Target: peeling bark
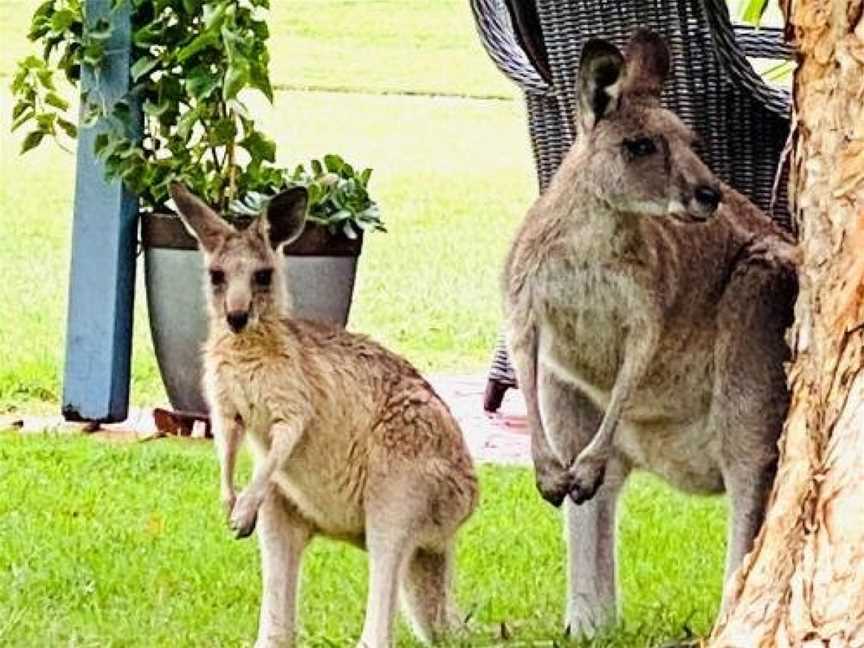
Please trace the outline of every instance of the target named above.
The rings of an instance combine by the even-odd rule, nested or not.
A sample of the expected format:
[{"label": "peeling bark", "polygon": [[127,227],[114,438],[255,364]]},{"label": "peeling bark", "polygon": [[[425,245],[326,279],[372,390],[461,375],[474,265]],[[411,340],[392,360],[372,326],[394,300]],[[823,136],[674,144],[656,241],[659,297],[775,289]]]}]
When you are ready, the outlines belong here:
[{"label": "peeling bark", "polygon": [[800,60],[794,83],[795,136],[790,184],[801,245],[800,288],[795,324],[789,335],[794,357],[789,372],[792,401],[780,447],[780,464],[765,523],[750,555],[729,584],[734,598],[726,616],[720,619],[708,645],[714,647],[759,648],[793,646],[864,647],[864,0],[784,0],[787,34],[796,42]]}]

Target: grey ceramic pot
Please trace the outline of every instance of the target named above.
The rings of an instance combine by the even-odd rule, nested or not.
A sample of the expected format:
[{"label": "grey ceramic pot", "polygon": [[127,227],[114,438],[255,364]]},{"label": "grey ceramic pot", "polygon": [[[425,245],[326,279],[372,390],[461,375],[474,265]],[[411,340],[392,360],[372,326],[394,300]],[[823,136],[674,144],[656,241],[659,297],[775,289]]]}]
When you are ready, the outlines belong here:
[{"label": "grey ceramic pot", "polygon": [[[177,411],[196,414],[206,414],[208,409],[203,394],[201,348],[206,338],[208,325],[203,282],[204,278],[203,258],[194,239],[186,232],[176,215],[146,214],[142,218],[142,240],[144,248],[145,280],[151,332],[160,373],[171,405]],[[294,316],[345,325],[348,319],[356,274],[357,261],[362,247],[362,238],[354,241],[339,237],[331,237],[327,231],[317,226],[308,226],[302,236],[286,248],[285,274],[292,293]]]}]

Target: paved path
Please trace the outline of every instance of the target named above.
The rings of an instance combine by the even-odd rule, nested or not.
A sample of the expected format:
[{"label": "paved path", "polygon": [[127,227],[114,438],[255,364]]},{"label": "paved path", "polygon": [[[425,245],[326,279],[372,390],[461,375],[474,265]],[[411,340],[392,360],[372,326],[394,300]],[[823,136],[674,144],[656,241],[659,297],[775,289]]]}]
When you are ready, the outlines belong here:
[{"label": "paved path", "polygon": [[486,375],[476,376],[433,376],[426,377],[450,407],[462,428],[473,456],[479,461],[522,464],[530,464],[530,442],[525,413],[525,404],[518,390],[509,390],[499,411],[494,414],[488,414],[482,409],[483,395],[486,383]]},{"label": "paved path", "polygon": [[[449,375],[433,375],[427,377],[436,390],[450,407],[462,427],[472,454],[477,461],[505,464],[530,464],[529,438],[525,416],[524,404],[519,391],[509,390],[500,411],[491,415],[482,410],[482,401],[486,378],[480,375],[453,376]],[[121,423],[102,426],[98,431],[90,433],[95,437],[118,441],[127,440],[132,441],[154,437],[158,433],[151,408],[139,408],[131,411],[128,419]],[[15,416],[0,416],[0,429],[11,427],[19,428],[23,433],[60,432],[75,433],[83,430],[83,425],[66,423],[59,416],[47,417],[19,415]],[[204,436],[204,429],[202,424],[193,429],[193,436]]]}]

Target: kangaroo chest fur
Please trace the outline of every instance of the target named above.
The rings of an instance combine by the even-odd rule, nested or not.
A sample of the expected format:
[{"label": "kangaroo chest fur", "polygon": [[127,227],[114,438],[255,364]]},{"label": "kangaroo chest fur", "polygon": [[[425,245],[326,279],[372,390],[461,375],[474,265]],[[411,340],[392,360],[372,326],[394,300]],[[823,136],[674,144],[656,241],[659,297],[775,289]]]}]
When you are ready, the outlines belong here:
[{"label": "kangaroo chest fur", "polygon": [[564,229],[526,278],[538,327],[538,361],[543,368],[577,387],[602,413],[609,403],[610,394],[629,347],[647,335],[657,339],[647,373],[626,405],[615,445],[632,463],[659,473],[686,490],[717,491],[723,487],[717,464],[718,440],[708,424],[714,381],[714,351],[716,335],[716,304],[722,291],[725,269],[715,256],[701,253],[722,239],[722,223],[688,225],[623,215],[620,222],[600,229],[591,220]]},{"label": "kangaroo chest fur", "polygon": [[[241,418],[257,464],[269,456],[276,434],[296,434],[287,462],[277,467],[271,480],[317,532],[363,546],[368,512],[382,505],[399,480],[428,483],[426,504],[433,508],[474,501],[475,483],[471,462],[457,423],[431,387],[408,362],[367,338],[313,322],[285,319],[267,325],[269,330],[242,339],[230,338],[208,344],[205,375],[210,403],[218,403],[221,415]],[[424,541],[433,542],[442,527],[423,535]]]},{"label": "kangaroo chest fur", "polygon": [[[623,362],[627,347],[643,336],[654,336],[657,340],[649,371],[632,402],[628,419],[652,418],[658,408],[671,418],[687,418],[705,409],[707,402],[699,396],[711,371],[717,300],[722,289],[722,269],[706,262],[699,250],[698,230],[686,250],[680,247],[682,237],[693,235],[674,222],[634,222],[610,240],[600,241],[593,228],[575,226],[561,236],[563,240],[539,261],[529,279],[532,304],[540,325],[540,360],[583,389],[598,406],[604,406]],[[690,392],[682,397],[681,388]]]},{"label": "kangaroo chest fur", "polygon": [[[333,388],[334,399],[325,399],[325,406],[335,411],[311,413],[287,464],[274,474],[274,480],[280,490],[297,508],[299,513],[324,534],[358,543],[362,541],[364,522],[361,493],[365,477],[365,461],[359,455],[364,451],[361,433],[363,415],[367,410],[363,402],[357,402],[353,417],[339,411],[338,396],[342,394],[338,386],[329,385],[324,389]],[[273,424],[283,418],[285,410],[302,411],[308,404],[308,375],[302,374],[290,350],[284,350],[280,353],[262,353],[260,349],[248,348],[218,355],[218,360],[208,362],[206,381],[221,396],[219,402],[232,407],[243,423],[249,445],[256,463],[263,460],[272,443],[271,432]],[[319,425],[319,419],[330,420],[334,425]],[[270,404],[278,401],[278,411]],[[302,377],[302,382],[291,377]]]}]

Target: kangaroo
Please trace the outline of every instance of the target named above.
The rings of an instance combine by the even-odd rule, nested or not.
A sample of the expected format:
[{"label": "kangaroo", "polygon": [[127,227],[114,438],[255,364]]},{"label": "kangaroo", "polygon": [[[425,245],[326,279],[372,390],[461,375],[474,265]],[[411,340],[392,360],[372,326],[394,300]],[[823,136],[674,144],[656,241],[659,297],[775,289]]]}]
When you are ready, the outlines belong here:
[{"label": "kangaroo", "polygon": [[669,68],[670,53],[660,37],[644,29],[635,33],[624,54],[605,40],[589,40],[580,59],[578,137],[546,191],[531,208],[512,242],[503,275],[508,344],[527,405],[537,486],[543,497],[557,506],[566,501],[569,581],[565,623],[572,633],[590,636],[601,626],[616,620],[615,500],[633,468],[650,470],[688,493],[729,493],[731,505],[726,572],[727,581],[748,551],[763,520],[765,501],[776,471],[777,445],[788,404],[784,363],[790,355],[784,339],[797,290],[794,245],[789,237],[745,197],[718,180],[693,152],[694,134],[672,113],[660,107],[660,92]]},{"label": "kangaroo", "polygon": [[[421,641],[432,642],[453,626],[458,617],[451,601],[455,533],[476,507],[479,486],[460,428],[443,401],[407,361],[368,339],[331,326],[291,318],[288,286],[283,271],[283,246],[299,236],[304,227],[307,193],[298,187],[274,196],[265,211],[242,230],[235,229],[182,186],[172,185],[170,192],[183,221],[199,242],[205,258],[210,333],[204,349],[205,385],[221,472],[221,497],[236,537],[246,537],[257,527],[262,560],[263,594],[256,647],[293,645],[301,555],[312,537],[319,535],[344,540],[369,550],[370,582],[366,615],[359,646],[374,648],[391,646],[397,587],[401,580],[403,604]],[[243,438],[249,441],[254,460],[254,473],[246,489],[235,496],[234,470],[237,451]]]}]

